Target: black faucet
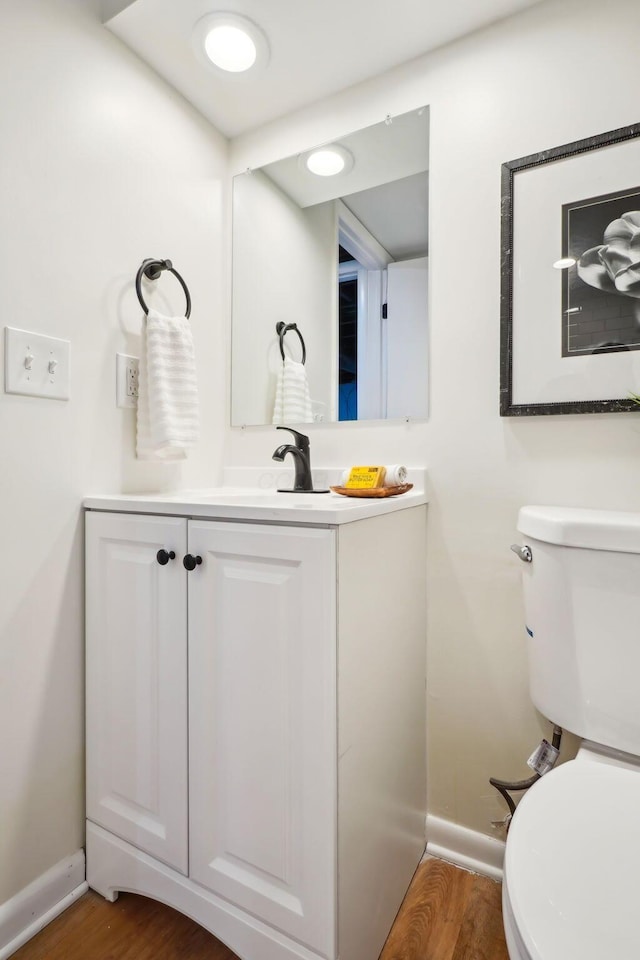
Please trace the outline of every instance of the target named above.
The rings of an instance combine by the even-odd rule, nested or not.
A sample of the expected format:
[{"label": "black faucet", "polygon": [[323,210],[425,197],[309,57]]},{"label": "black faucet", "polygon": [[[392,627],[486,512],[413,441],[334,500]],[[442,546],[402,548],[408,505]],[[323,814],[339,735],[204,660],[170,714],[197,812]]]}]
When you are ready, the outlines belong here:
[{"label": "black faucet", "polygon": [[314,490],[310,462],[310,444],[309,437],[293,429],[278,425],[277,429],[283,429],[293,434],[295,444],[283,444],[274,451],[272,459],[276,461],[283,462],[286,455],[291,454],[294,458],[295,471],[293,488],[288,490],[280,489],[277,492],[315,493],[327,493],[329,490]]}]

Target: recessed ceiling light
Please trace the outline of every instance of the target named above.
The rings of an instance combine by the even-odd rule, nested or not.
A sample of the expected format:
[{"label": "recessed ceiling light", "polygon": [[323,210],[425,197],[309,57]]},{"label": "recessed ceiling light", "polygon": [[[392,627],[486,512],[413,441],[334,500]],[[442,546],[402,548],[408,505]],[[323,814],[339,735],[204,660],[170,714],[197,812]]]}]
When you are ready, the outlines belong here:
[{"label": "recessed ceiling light", "polygon": [[325,177],[348,173],[353,168],[354,160],[352,154],[345,148],[337,144],[330,144],[304,154],[301,158],[304,167],[313,174]]},{"label": "recessed ceiling light", "polygon": [[210,14],[202,18],[196,25],[194,32],[194,43],[199,56],[207,65],[227,75],[241,75],[252,68],[265,65],[269,57],[269,46],[265,35],[259,27],[250,20],[237,14],[224,12]]},{"label": "recessed ceiling light", "polygon": [[224,25],[220,25],[212,28],[205,37],[204,45],[206,54],[213,63],[221,69],[231,72],[242,72],[250,68],[255,62],[257,54],[255,43],[245,31],[237,27]]}]

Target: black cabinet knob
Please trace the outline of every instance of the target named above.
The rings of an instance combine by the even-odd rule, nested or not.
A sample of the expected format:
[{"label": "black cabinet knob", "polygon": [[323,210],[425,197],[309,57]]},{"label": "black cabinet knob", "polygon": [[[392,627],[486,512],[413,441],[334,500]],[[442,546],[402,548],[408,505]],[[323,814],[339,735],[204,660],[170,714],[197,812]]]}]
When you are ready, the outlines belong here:
[{"label": "black cabinet knob", "polygon": [[172,550],[168,552],[164,549],[160,549],[156,556],[157,562],[161,565],[165,565],[171,560],[175,559],[176,553]]},{"label": "black cabinet knob", "polygon": [[190,571],[194,570],[196,566],[202,564],[202,556],[194,556],[188,553],[183,559],[183,565],[186,570]]}]

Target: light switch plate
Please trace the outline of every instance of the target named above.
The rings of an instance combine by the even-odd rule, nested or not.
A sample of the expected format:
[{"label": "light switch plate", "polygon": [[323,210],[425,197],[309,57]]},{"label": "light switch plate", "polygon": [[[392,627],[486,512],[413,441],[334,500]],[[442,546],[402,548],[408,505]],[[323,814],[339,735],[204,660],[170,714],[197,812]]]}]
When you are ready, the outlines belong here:
[{"label": "light switch plate", "polygon": [[70,396],[70,341],[64,340],[9,327],[5,327],[5,392],[9,393],[63,400],[68,400]]}]

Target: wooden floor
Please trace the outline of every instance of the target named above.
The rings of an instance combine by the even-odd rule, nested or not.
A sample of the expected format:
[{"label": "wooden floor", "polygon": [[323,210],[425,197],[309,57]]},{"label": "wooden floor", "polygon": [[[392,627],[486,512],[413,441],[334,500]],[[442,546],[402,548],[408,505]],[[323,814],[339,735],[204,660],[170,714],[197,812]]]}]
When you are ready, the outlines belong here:
[{"label": "wooden floor", "polygon": [[509,960],[503,932],[501,902],[501,884],[456,868],[442,861],[430,858],[423,862],[416,873],[382,952],[380,960]]},{"label": "wooden floor", "polygon": [[[236,960],[235,955],[201,927],[170,908],[143,897],[123,893],[112,905],[91,890],[12,956],[12,960]],[[500,885],[490,880],[468,873],[436,859],[427,859],[419,866],[379,960],[508,960],[501,920]]]}]

